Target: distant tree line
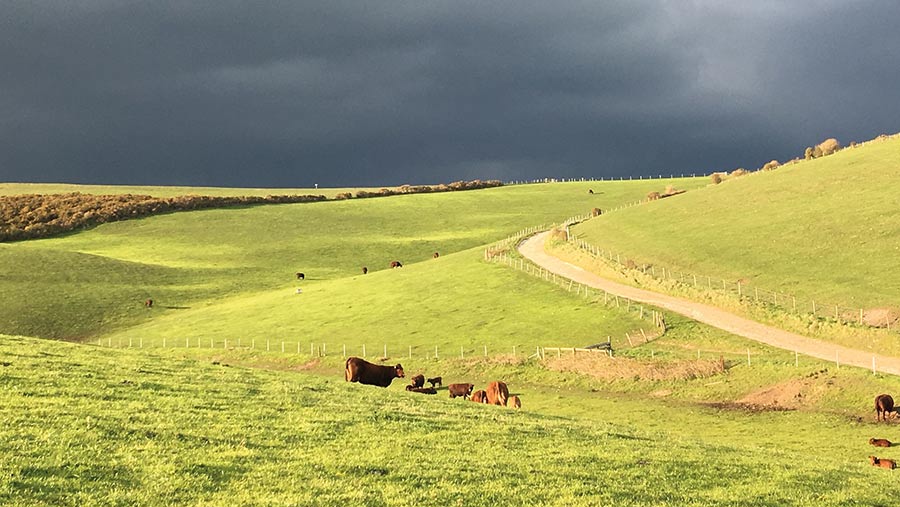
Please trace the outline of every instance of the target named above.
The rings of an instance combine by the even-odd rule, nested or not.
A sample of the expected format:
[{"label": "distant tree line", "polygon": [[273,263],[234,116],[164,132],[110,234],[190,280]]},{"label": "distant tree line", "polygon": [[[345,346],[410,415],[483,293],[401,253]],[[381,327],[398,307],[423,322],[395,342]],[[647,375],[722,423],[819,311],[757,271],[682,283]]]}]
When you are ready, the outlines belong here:
[{"label": "distant tree line", "polygon": [[[131,194],[109,195],[94,195],[75,192],[62,194],[31,194],[0,197],[0,242],[44,238],[75,230],[89,228],[104,223],[144,217],[169,212],[254,205],[327,201],[325,195],[225,196],[221,197],[190,195],[167,198]],[[494,180],[488,181],[476,180],[429,186],[402,186],[395,190],[383,189],[378,192],[358,191],[356,197],[360,198],[402,194],[440,192],[501,186],[502,182]],[[354,197],[349,193],[336,195],[335,199],[348,199]]]}]

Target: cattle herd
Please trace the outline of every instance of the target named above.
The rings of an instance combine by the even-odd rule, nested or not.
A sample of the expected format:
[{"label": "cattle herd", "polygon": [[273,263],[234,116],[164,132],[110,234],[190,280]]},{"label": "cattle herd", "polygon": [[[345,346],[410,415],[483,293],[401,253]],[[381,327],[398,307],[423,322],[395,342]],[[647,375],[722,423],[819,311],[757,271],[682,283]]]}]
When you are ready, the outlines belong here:
[{"label": "cattle herd", "polygon": [[[349,382],[358,382],[362,384],[388,387],[395,378],[404,378],[405,374],[402,365],[386,366],[374,364],[358,357],[349,357],[345,363],[345,380]],[[450,399],[460,397],[479,403],[511,407],[517,409],[521,408],[521,399],[516,395],[510,396],[507,384],[501,381],[493,381],[488,384],[485,390],[473,391],[475,384],[467,383],[454,383],[447,386]],[[405,387],[407,391],[423,394],[437,394],[436,386],[444,387],[442,377],[426,378],[422,373],[411,377],[411,383]],[[424,387],[426,382],[431,383],[430,387]]]},{"label": "cattle herd", "polygon": [[[895,417],[897,413],[895,410],[893,398],[887,394],[879,394],[875,399],[876,421],[887,421],[889,416]],[[890,459],[880,458],[870,455],[868,458],[871,465],[892,470],[896,468],[896,462]],[[888,439],[870,438],[869,444],[877,447],[888,448],[893,445]]]}]

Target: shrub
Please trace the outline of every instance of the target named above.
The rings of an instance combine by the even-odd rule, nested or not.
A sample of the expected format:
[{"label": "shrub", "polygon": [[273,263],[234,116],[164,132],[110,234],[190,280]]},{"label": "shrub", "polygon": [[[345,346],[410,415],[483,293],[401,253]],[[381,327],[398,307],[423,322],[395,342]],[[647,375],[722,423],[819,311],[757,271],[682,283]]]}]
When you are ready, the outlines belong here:
[{"label": "shrub", "polygon": [[732,177],[739,177],[748,174],[747,170],[743,168],[738,168],[733,171],[730,175]]},{"label": "shrub", "polygon": [[720,173],[713,173],[711,176],[711,180],[713,184],[720,184],[722,181],[722,177]]},{"label": "shrub", "polygon": [[660,197],[660,193],[655,191],[652,191],[647,194],[647,200],[650,201],[658,200]]},{"label": "shrub", "polygon": [[815,152],[820,153],[819,157],[820,156],[827,156],[841,149],[840,143],[834,138],[830,138],[825,140],[821,143],[816,146]]},{"label": "shrub", "polygon": [[761,170],[766,171],[768,171],[776,169],[781,164],[776,160],[770,160],[772,161],[768,162],[762,166]]}]

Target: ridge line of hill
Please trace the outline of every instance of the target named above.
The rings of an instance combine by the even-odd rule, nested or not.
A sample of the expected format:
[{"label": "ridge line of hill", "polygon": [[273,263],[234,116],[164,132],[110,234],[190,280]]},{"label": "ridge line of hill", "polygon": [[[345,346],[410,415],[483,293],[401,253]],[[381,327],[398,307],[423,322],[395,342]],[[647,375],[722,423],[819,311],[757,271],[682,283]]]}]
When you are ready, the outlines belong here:
[{"label": "ridge line of hill", "polygon": [[827,361],[836,361],[840,365],[849,365],[865,368],[873,368],[880,372],[900,376],[900,358],[872,353],[833,344],[776,328],[739,316],[709,305],[633,287],[608,280],[546,253],[542,248],[550,231],[534,234],[516,247],[523,256],[546,270],[575,281],[614,294],[671,311],[739,336],[778,348],[793,351]]}]

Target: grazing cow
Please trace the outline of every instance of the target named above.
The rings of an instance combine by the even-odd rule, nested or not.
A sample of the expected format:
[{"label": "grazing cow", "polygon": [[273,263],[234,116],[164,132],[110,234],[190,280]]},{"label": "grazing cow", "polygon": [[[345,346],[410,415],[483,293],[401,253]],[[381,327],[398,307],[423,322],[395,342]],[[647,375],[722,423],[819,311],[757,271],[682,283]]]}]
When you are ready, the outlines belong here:
[{"label": "grazing cow", "polygon": [[889,413],[894,411],[894,400],[889,394],[882,394],[875,397],[876,420],[882,420],[886,421]]},{"label": "grazing cow", "polygon": [[420,388],[424,387],[425,379],[424,375],[420,374],[419,375],[412,376],[410,385],[414,388]]},{"label": "grazing cow", "polygon": [[881,458],[881,459],[874,456],[869,456],[869,460],[871,465],[883,468],[892,470],[896,468],[896,464],[894,460],[886,459]]},{"label": "grazing cow", "polygon": [[478,390],[471,394],[470,401],[478,403],[488,403],[487,394],[484,390]]},{"label": "grazing cow", "polygon": [[147,299],[144,304],[146,308],[152,308],[153,304],[153,300],[151,299]]},{"label": "grazing cow", "polygon": [[877,447],[891,447],[892,443],[888,440],[884,439],[880,439],[870,438],[869,441],[870,444]]},{"label": "grazing cow", "polygon": [[470,396],[474,387],[474,385],[470,383],[458,383],[454,384],[451,384],[448,386],[449,398],[461,397],[466,398]]},{"label": "grazing cow", "polygon": [[486,392],[488,404],[506,406],[509,396],[508,386],[503,381],[495,381],[488,384]]},{"label": "grazing cow", "polygon": [[594,191],[591,189],[589,189],[588,192],[590,194],[594,194]]},{"label": "grazing cow", "polygon": [[508,401],[508,405],[510,408],[519,409],[521,408],[521,403],[520,398],[516,395],[514,395],[510,397]]},{"label": "grazing cow", "polygon": [[369,269],[365,266],[362,267],[362,272],[364,275],[367,274],[368,270]]},{"label": "grazing cow", "polygon": [[305,273],[299,272],[296,273],[296,278],[299,280],[304,280],[305,278]]},{"label": "grazing cow", "polygon": [[398,268],[402,267],[402,263],[401,265],[400,261],[392,261],[390,264],[390,268]]},{"label": "grazing cow", "polygon": [[414,387],[411,385],[407,385],[406,388],[407,391],[419,393],[424,394],[433,395],[437,394],[437,390],[432,387]]},{"label": "grazing cow", "polygon": [[435,384],[436,385],[442,386],[442,377],[438,376],[439,377],[429,378],[425,380],[432,385],[430,386],[435,388]]},{"label": "grazing cow", "polygon": [[435,257],[435,259],[439,257],[439,252],[434,252],[433,257],[434,259]]},{"label": "grazing cow", "polygon": [[373,385],[384,387],[388,387],[394,378],[403,378],[405,375],[402,366],[398,364],[394,366],[383,366],[374,364],[357,357],[349,357],[345,364],[345,379],[349,382],[358,382],[362,384]]}]

